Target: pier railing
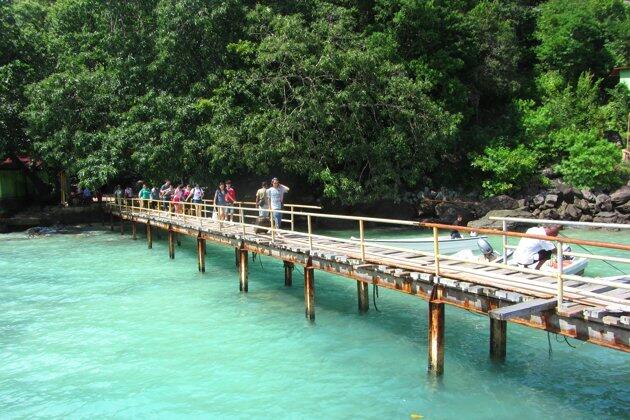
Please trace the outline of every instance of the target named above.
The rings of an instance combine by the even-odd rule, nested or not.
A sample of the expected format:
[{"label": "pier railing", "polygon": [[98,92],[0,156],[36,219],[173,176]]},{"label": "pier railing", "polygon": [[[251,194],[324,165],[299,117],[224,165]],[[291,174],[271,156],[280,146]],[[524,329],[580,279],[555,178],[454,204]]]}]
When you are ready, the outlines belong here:
[{"label": "pier railing", "polygon": [[[388,265],[405,270],[427,272],[436,275],[436,279],[443,277],[455,278],[476,283],[482,283],[509,290],[556,297],[559,311],[564,302],[575,302],[590,305],[618,308],[625,311],[630,311],[626,294],[614,295],[599,293],[594,289],[587,290],[576,286],[587,284],[630,291],[630,283],[615,279],[611,280],[564,273],[564,255],[571,255],[576,257],[630,264],[628,243],[613,243],[536,235],[501,230],[473,228],[434,223],[424,223],[405,220],[317,213],[295,209],[311,209],[311,206],[292,204],[290,210],[273,210],[256,208],[253,203],[243,203],[239,206],[220,206],[207,203],[167,202],[158,200],[120,199],[108,201],[108,205],[129,216],[136,217],[149,216],[175,223],[179,221],[195,225],[202,229],[206,228],[221,231],[228,228],[236,228],[244,235],[255,235],[254,229],[262,229],[267,232],[257,235],[267,237],[271,243],[280,240],[298,243],[310,250],[328,251],[358,260],[361,264]],[[473,260],[441,253],[439,230],[454,230],[501,237],[503,259],[496,261],[480,259]],[[506,263],[509,237],[539,239],[554,243],[556,247],[556,272],[546,272]],[[376,244],[366,239],[366,228],[385,225],[403,227],[410,229],[427,228],[432,230],[433,252],[428,252],[380,243]],[[357,223],[359,238],[341,238],[330,235],[315,233],[316,222],[324,219]],[[569,244],[621,251],[625,257],[615,257],[596,254],[568,253],[563,251],[564,244]],[[260,212],[281,213],[283,222],[289,222],[289,229],[274,225],[274,218],[270,216],[270,226],[263,227],[251,222],[259,217]],[[224,216],[231,209],[234,213],[232,220],[225,220]],[[523,219],[533,223],[541,223],[537,220]],[[556,279],[555,284],[548,281],[550,277]]]}]

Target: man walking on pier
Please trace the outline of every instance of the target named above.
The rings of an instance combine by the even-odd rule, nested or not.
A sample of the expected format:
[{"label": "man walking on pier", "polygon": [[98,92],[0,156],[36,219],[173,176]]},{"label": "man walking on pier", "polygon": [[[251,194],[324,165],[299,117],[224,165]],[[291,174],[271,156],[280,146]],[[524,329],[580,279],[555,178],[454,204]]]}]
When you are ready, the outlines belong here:
[{"label": "man walking on pier", "polygon": [[230,223],[233,221],[234,212],[234,208],[236,200],[236,190],[232,186],[232,181],[228,179],[225,183],[226,191],[225,197],[226,205],[228,206],[227,213],[229,216]]},{"label": "man walking on pier", "polygon": [[278,178],[274,177],[272,180],[272,186],[267,191],[267,196],[269,204],[268,207],[272,212],[272,216],[274,220],[274,224],[276,228],[281,228],[282,217],[282,213],[275,211],[278,210],[282,210],[284,194],[289,191],[289,188],[282,184],[280,184]]},{"label": "man walking on pier", "polygon": [[[552,242],[540,239],[528,238],[521,238],[517,247],[514,253],[514,259],[520,266],[528,267],[536,263],[535,269],[540,269],[545,262],[551,258],[552,254],[556,253],[556,246]],[[527,229],[526,234],[532,235],[549,236],[554,237],[558,235],[560,228],[557,224],[543,227],[534,227]]]}]

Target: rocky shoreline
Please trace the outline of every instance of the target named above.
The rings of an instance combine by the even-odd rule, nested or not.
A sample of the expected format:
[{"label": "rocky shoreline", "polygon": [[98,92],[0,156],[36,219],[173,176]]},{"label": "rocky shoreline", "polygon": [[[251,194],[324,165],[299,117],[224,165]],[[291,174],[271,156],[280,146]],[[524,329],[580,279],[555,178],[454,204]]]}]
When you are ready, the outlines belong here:
[{"label": "rocky shoreline", "polygon": [[[515,198],[505,195],[501,195],[478,201],[472,201],[470,197],[458,198],[443,192],[435,194],[434,198],[429,197],[422,200],[418,209],[418,213],[423,220],[436,221],[444,223],[452,223],[460,213],[469,227],[486,228],[496,228],[501,227],[501,222],[491,220],[490,217],[506,217],[531,218],[572,221],[626,224],[630,223],[630,185],[623,186],[610,194],[584,189],[577,189],[558,183],[555,187],[541,191],[534,195],[521,198]],[[530,225],[512,222],[507,224],[510,230],[521,230]]]},{"label": "rocky shoreline", "polygon": [[48,227],[62,225],[71,225],[95,223],[103,221],[104,214],[103,209],[101,204],[94,203],[88,206],[64,207],[59,205],[55,206],[50,205],[46,206],[32,206],[25,209],[8,217],[0,218],[0,233],[6,233],[26,230],[35,227]]}]

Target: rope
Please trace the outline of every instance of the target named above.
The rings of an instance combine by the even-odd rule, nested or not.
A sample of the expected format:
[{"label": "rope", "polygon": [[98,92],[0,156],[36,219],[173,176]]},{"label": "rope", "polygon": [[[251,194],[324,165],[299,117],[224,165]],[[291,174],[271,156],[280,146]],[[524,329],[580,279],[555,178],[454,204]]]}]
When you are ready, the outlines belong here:
[{"label": "rope", "polygon": [[[626,273],[608,261],[604,260],[599,260],[602,261],[611,267],[619,272],[623,275],[626,275]],[[576,245],[588,253],[592,255],[594,255],[594,253],[592,252],[587,248],[581,245],[577,244]],[[558,236],[561,236],[569,239],[571,239],[566,236],[561,234]]]},{"label": "rope", "polygon": [[378,296],[378,286],[374,284],[372,290],[373,304],[376,311],[380,312],[376,304],[376,299]]},{"label": "rope", "polygon": [[552,359],[552,348],[550,336],[550,332],[547,332],[548,342],[548,353],[549,359]]}]

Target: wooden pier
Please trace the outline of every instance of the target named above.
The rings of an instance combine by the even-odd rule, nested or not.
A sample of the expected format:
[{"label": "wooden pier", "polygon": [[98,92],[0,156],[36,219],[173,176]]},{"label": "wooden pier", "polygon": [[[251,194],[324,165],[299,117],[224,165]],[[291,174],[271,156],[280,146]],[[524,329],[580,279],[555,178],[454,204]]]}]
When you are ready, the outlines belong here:
[{"label": "wooden pier", "polygon": [[[623,279],[616,281],[565,274],[561,270],[556,274],[491,262],[464,260],[440,253],[437,233],[441,229],[472,230],[467,228],[416,222],[303,212],[296,204],[282,214],[290,218],[290,231],[274,226],[261,230],[253,224],[259,209],[240,207],[233,223],[211,219],[212,207],[204,204],[188,205],[177,212],[170,206],[162,210],[163,203],[135,200],[122,202],[108,201],[107,211],[111,213],[112,231],[115,217],[120,220],[120,233],[124,233],[125,220],[131,221],[134,238],[137,223],[146,224],[147,246],[151,249],[154,229],[167,230],[169,257],[174,259],[176,235],[186,235],[197,239],[198,270],[205,272],[206,241],[231,247],[235,250],[240,292],[249,292],[248,253],[268,256],[284,261],[284,280],[287,288],[293,285],[293,268],[296,264],[304,267],[304,287],[305,317],[314,322],[316,311],[316,295],[314,277],[317,270],[335,274],[357,282],[358,311],[365,312],[369,307],[368,285],[372,285],[416,296],[428,302],[428,372],[439,375],[444,371],[445,331],[444,306],[450,305],[488,316],[490,336],[489,353],[493,359],[503,361],[507,353],[507,323],[511,322],[630,353],[630,281]],[[434,233],[434,252],[430,253],[365,242],[365,224],[386,224],[419,228],[432,228]],[[313,233],[313,221],[324,218],[352,221],[358,224],[360,237],[357,241]],[[530,237],[555,241],[562,257],[562,244],[568,243],[630,251],[630,245],[545,237],[512,232],[476,229],[480,233],[497,234],[506,237]],[[295,219],[304,219],[305,230],[297,230]],[[614,257],[617,262],[630,263],[630,259]]]}]

